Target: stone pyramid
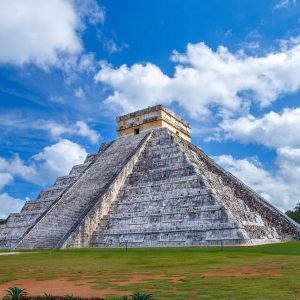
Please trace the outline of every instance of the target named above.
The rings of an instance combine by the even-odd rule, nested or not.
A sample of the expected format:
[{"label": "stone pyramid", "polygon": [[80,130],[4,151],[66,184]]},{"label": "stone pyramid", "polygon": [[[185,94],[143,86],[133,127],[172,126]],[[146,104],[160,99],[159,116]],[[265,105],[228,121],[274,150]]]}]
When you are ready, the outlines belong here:
[{"label": "stone pyramid", "polygon": [[53,188],[43,190],[35,201],[27,201],[20,213],[11,214],[0,228],[0,248],[33,249],[76,247],[141,247],[231,245],[252,245],[293,240],[300,238],[300,226],[294,222],[231,174],[225,171],[196,146],[190,143],[189,125],[167,109],[161,106],[156,106],[118,118],[119,139],[102,145],[98,153],[88,155],[84,163],[73,167],[69,175],[57,178]]}]

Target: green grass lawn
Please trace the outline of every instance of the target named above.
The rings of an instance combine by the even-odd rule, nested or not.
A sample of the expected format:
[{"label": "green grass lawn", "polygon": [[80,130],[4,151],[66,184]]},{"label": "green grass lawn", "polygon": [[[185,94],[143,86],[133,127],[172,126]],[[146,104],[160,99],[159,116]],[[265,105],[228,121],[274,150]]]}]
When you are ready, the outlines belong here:
[{"label": "green grass lawn", "polygon": [[[119,291],[143,291],[152,293],[156,299],[286,299],[300,299],[300,242],[248,247],[224,247],[223,251],[219,247],[191,248],[156,248],[128,249],[127,253],[124,249],[82,249],[51,251],[39,251],[20,255],[0,256],[0,285],[16,279],[31,278],[42,280],[59,278],[63,275],[75,282],[86,278],[93,282],[94,289],[103,289],[109,287]],[[135,276],[141,276],[141,280],[134,280]]]}]

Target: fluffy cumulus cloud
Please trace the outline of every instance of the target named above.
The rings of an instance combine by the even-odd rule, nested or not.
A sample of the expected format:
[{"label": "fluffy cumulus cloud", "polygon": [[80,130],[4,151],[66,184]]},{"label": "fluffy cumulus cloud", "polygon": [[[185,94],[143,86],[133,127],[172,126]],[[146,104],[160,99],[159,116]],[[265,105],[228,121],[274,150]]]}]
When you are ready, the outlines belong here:
[{"label": "fluffy cumulus cloud", "polygon": [[225,120],[220,126],[224,131],[227,138],[245,142],[259,143],[271,148],[279,148],[288,146],[295,148],[300,148],[300,108],[296,108],[294,109],[284,109],[282,113],[270,112],[259,118],[252,115],[248,115],[237,119],[229,120]]},{"label": "fluffy cumulus cloud", "polygon": [[0,173],[0,190],[5,186],[13,182],[13,176],[9,173],[3,172],[5,173]]},{"label": "fluffy cumulus cloud", "polygon": [[111,87],[112,91],[111,95],[106,99],[106,103],[116,105],[125,112],[157,103],[169,104],[176,101],[189,112],[192,117],[204,117],[216,110],[222,117],[243,111],[251,104],[258,104],[263,107],[268,106],[284,94],[297,91],[300,87],[300,46],[296,38],[293,42],[286,43],[279,51],[270,53],[264,56],[248,56],[242,51],[235,53],[230,52],[227,48],[220,46],[215,52],[203,43],[193,44],[188,44],[186,53],[181,54],[175,51],[173,52],[172,59],[175,64],[175,70],[173,76],[166,75],[157,66],[150,63],[142,64],[137,63],[132,66],[123,65],[117,69],[107,64],[102,64],[101,70],[95,75],[95,80]]},{"label": "fluffy cumulus cloud", "polygon": [[256,117],[249,115],[233,120],[226,120],[220,125],[225,134],[226,138],[246,143],[255,143],[263,145],[276,151],[277,156],[275,162],[278,169],[274,172],[268,172],[258,165],[246,160],[236,160],[231,157],[225,156],[217,158],[219,162],[224,164],[227,168],[263,195],[275,205],[284,209],[290,209],[300,201],[300,188],[299,184],[300,170],[300,135],[299,131],[300,123],[300,108],[289,109],[289,108],[280,113],[270,112],[261,117]]},{"label": "fluffy cumulus cloud", "polygon": [[[14,177],[17,176],[30,179],[36,174],[34,168],[31,166],[26,166],[22,160],[21,160],[17,154],[12,159],[8,160],[0,157],[0,191],[8,185],[13,183]],[[23,200],[12,197],[6,193],[0,193],[0,219],[7,217],[9,213],[17,212],[21,209],[24,204]]]},{"label": "fluffy cumulus cloud", "polygon": [[103,21],[104,17],[103,11],[97,4],[95,0],[80,1],[62,0],[41,1],[39,0],[0,0],[0,63],[4,63],[20,65],[29,63],[33,63],[43,67],[60,64],[61,56],[78,55],[83,49],[81,38],[81,33],[84,28],[84,22],[86,18],[91,22],[95,23]]},{"label": "fluffy cumulus cloud", "polygon": [[74,124],[67,126],[63,124],[60,124],[54,121],[50,121],[40,120],[33,125],[34,129],[37,129],[44,130],[48,131],[53,138],[57,139],[64,135],[79,136],[88,138],[90,142],[94,144],[98,143],[101,135],[94,130],[90,128],[89,127],[84,121],[78,121]]},{"label": "fluffy cumulus cloud", "polygon": [[62,139],[57,143],[51,146],[45,147],[42,152],[34,156],[34,160],[36,161],[38,165],[36,169],[37,176],[33,179],[37,182],[42,184],[47,183],[52,181],[58,176],[67,174],[73,166],[79,164],[83,162],[87,154],[86,150],[79,145],[66,139]]},{"label": "fluffy cumulus cloud", "polygon": [[95,77],[95,80],[110,85],[114,90],[113,94],[108,97],[105,102],[109,105],[116,105],[120,107],[125,111],[133,111],[138,108],[144,107],[159,102],[167,104],[172,101],[171,94],[168,92],[170,88],[171,80],[167,75],[164,75],[162,71],[155,65],[149,63],[145,65],[136,64],[131,67],[124,65],[117,69],[115,69],[110,65],[103,63],[101,70]]},{"label": "fluffy cumulus cloud", "polygon": [[227,170],[251,187],[262,196],[278,208],[284,211],[293,207],[300,201],[300,187],[298,183],[298,179],[300,175],[300,150],[295,151],[294,149],[286,148],[280,151],[277,161],[278,168],[275,174],[271,173],[263,168],[257,160],[245,159],[236,159],[229,155],[224,155],[213,158]]},{"label": "fluffy cumulus cloud", "polygon": [[[41,152],[33,156],[32,160],[27,164],[17,155],[10,159],[0,158],[0,191],[6,186],[12,183],[15,177],[23,178],[23,180],[42,185],[51,184],[59,176],[68,174],[72,166],[83,162],[87,154],[86,150],[79,145],[66,139],[62,139],[57,143],[44,148]],[[24,204],[24,201],[20,199],[16,199],[5,193],[0,193],[0,218],[5,218],[10,213],[19,211]]]},{"label": "fluffy cumulus cloud", "polygon": [[[11,159],[5,159],[0,157],[0,175],[1,173],[3,177],[8,176],[4,174],[10,174],[8,175],[13,176],[17,175],[23,178],[32,178],[34,177],[36,172],[35,171],[33,166],[26,165],[22,159],[17,155],[13,155],[15,156]],[[6,182],[8,183],[7,184],[11,182],[11,180]]]},{"label": "fluffy cumulus cloud", "polygon": [[14,198],[10,196],[6,193],[2,193],[1,195],[0,193],[0,219],[3,219],[7,217],[10,213],[19,212],[23,206],[24,205],[24,201],[23,200]]},{"label": "fluffy cumulus cloud", "polygon": [[28,163],[24,162],[18,155],[14,155],[11,159],[0,158],[0,190],[9,184],[13,182],[13,178],[17,176],[27,181],[43,185],[53,183],[56,177],[61,175],[65,175],[69,172],[73,165],[79,164],[83,162],[87,154],[86,150],[76,143],[66,139],[62,139],[55,144],[46,147],[39,153],[33,156],[31,161]]}]

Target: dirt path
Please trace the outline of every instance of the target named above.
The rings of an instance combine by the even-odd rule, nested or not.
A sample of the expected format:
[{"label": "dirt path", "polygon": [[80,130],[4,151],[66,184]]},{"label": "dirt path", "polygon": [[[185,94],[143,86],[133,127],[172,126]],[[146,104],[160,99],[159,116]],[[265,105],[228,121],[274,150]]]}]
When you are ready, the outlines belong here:
[{"label": "dirt path", "polygon": [[2,252],[1,251],[0,256],[12,255],[16,255],[26,253],[24,252]]}]

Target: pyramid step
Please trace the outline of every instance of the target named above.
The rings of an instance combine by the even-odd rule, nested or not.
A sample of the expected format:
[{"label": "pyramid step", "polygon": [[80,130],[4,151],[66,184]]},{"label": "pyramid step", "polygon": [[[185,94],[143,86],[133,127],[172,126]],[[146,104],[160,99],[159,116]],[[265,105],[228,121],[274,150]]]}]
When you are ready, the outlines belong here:
[{"label": "pyramid step", "polygon": [[54,187],[59,188],[66,188],[68,187],[75,182],[78,178],[78,174],[73,175],[59,176],[56,180],[54,184]]},{"label": "pyramid step", "polygon": [[151,206],[149,203],[149,199],[139,199],[137,198],[127,199],[125,197],[124,201],[119,202],[114,205],[112,213],[118,213],[126,211],[133,211],[141,209],[146,211],[149,207],[165,209],[168,208],[172,209],[181,208],[186,208],[191,207],[196,209],[200,207],[219,205],[218,204],[215,199],[210,195],[184,195],[179,197],[173,197],[167,198],[162,196],[159,198],[151,198]]},{"label": "pyramid step", "polygon": [[41,213],[36,212],[35,213],[27,214],[20,213],[16,214],[11,214],[8,218],[6,224],[7,227],[12,227],[25,226],[29,226],[32,224],[33,224],[40,214]]},{"label": "pyramid step", "polygon": [[225,245],[227,241],[230,245],[233,241],[237,241],[233,243],[239,243],[240,237],[237,229],[231,226],[225,226],[221,228],[210,228],[208,227],[199,229],[195,227],[191,230],[184,230],[183,228],[180,230],[163,230],[159,229],[155,230],[145,230],[138,232],[123,232],[105,234],[98,236],[93,239],[93,246],[122,246],[124,247],[126,243],[132,243],[132,246],[138,247],[141,246],[155,246],[170,245],[174,246],[187,245],[194,245],[200,243],[204,245],[220,244],[221,240]]},{"label": "pyramid step", "polygon": [[139,171],[132,175],[131,178],[131,182],[137,182],[137,181],[145,183],[153,183],[170,178],[175,178],[184,177],[188,176],[195,175],[195,172],[193,166],[187,166],[183,168],[175,168],[169,169],[167,168],[155,170],[149,170],[149,172],[147,172]]},{"label": "pyramid step", "polygon": [[117,219],[110,219],[103,222],[100,227],[101,230],[117,230],[121,227],[132,230],[137,229],[146,228],[160,224],[162,230],[164,228],[169,228],[181,226],[195,226],[212,223],[220,223],[229,222],[227,217],[222,211],[218,214],[210,215],[201,215],[197,217],[193,216],[176,214],[172,215],[152,216],[144,217]]},{"label": "pyramid step", "polygon": [[223,210],[225,208],[220,205],[209,206],[203,207],[197,207],[197,208],[190,206],[181,207],[180,205],[174,205],[171,207],[156,206],[152,206],[152,203],[151,202],[146,210],[144,206],[139,208],[135,208],[130,210],[128,209],[125,211],[113,210],[111,214],[103,219],[124,219],[128,218],[147,217],[170,215],[175,215],[179,214],[184,215],[193,215],[200,218],[207,214],[214,215],[218,212]]},{"label": "pyramid step", "polygon": [[136,234],[144,233],[161,232],[176,232],[195,231],[224,230],[224,229],[237,230],[236,224],[232,222],[219,222],[213,223],[209,222],[207,223],[180,224],[182,225],[177,226],[172,223],[165,224],[161,223],[154,223],[147,226],[136,228],[135,226],[132,228],[128,228],[106,229],[102,229],[101,232],[93,234],[96,236],[101,236],[109,234],[109,235]]},{"label": "pyramid step", "polygon": [[199,175],[194,174],[183,177],[176,177],[174,178],[172,177],[160,180],[159,182],[140,182],[132,181],[132,175],[133,174],[129,175],[126,182],[126,186],[120,190],[126,190],[135,189],[138,187],[137,186],[142,188],[147,187],[167,186],[171,189],[173,189],[175,184],[179,184],[186,183],[193,184],[199,186],[199,185],[203,185],[200,177],[199,179]]},{"label": "pyramid step", "polygon": [[53,248],[67,238],[77,225],[88,212],[97,202],[100,196],[107,190],[115,176],[120,173],[124,165],[128,160],[136,151],[147,134],[142,134],[124,139],[120,139],[115,142],[103,152],[100,152],[98,157],[94,162],[77,181],[76,184],[70,187],[67,193],[63,194],[47,213],[31,230],[23,239],[19,244],[18,248]]},{"label": "pyramid step", "polygon": [[39,195],[37,199],[39,201],[47,199],[51,199],[59,197],[65,190],[65,188],[55,187],[52,188],[44,189]]},{"label": "pyramid step", "polygon": [[45,211],[51,205],[53,201],[51,200],[46,201],[48,200],[40,201],[35,200],[31,201],[26,201],[25,205],[24,206],[21,211],[22,214],[30,214],[34,212],[38,212],[41,213]]},{"label": "pyramid step", "polygon": [[78,176],[84,173],[84,172],[88,167],[90,164],[90,162],[86,162],[86,163],[81,164],[73,166],[73,167],[70,172],[69,175],[76,175]]},{"label": "pyramid step", "polygon": [[150,194],[159,192],[163,193],[167,192],[171,193],[174,192],[174,195],[179,193],[177,191],[191,190],[192,195],[195,190],[203,189],[207,194],[207,190],[203,184],[201,178],[196,178],[184,180],[185,177],[179,177],[177,178],[170,178],[166,180],[159,181],[153,182],[149,182],[139,181],[138,183],[134,182],[134,183],[125,187],[125,188],[121,190],[125,192],[123,196],[131,195],[129,194],[136,193],[138,189],[141,194],[146,194],[150,195]]},{"label": "pyramid step", "polygon": [[187,159],[183,156],[178,156],[180,157],[170,158],[164,158],[159,160],[153,161],[150,160],[150,161],[145,160],[137,166],[139,168],[137,169],[148,171],[156,170],[160,169],[165,168],[171,165],[175,167],[180,167],[187,164],[185,164],[185,159]]},{"label": "pyramid step", "polygon": [[99,153],[90,153],[92,154],[88,154],[84,162],[85,163],[90,163],[96,159],[99,155]]},{"label": "pyramid step", "polygon": [[145,199],[149,201],[149,199],[153,200],[157,199],[166,198],[166,199],[173,198],[178,198],[184,196],[188,196],[205,195],[212,195],[212,191],[207,188],[208,187],[190,188],[183,188],[171,190],[163,190],[163,185],[162,187],[162,191],[158,190],[154,190],[150,188],[143,188],[139,189],[137,186],[135,189],[126,190],[119,196],[123,198],[121,199],[126,199],[127,201],[130,199],[135,199],[140,200]]}]

